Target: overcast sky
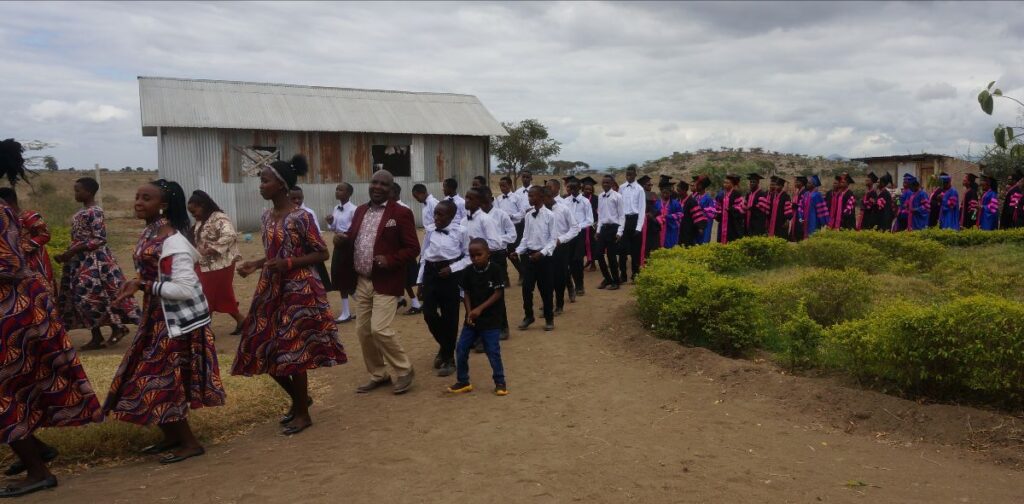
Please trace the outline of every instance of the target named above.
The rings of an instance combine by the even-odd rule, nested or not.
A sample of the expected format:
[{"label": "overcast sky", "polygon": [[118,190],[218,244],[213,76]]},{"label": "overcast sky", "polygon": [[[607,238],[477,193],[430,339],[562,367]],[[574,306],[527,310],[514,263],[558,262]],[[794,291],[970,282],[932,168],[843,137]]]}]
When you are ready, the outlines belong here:
[{"label": "overcast sky", "polygon": [[1009,102],[997,102],[996,120],[981,113],[974,96],[989,80],[998,80],[1005,91],[1024,96],[1024,9],[1016,3],[708,3],[387,4],[275,3],[0,3],[1,136],[58,142],[53,152],[62,166],[156,166],[156,140],[140,136],[138,75],[276,82],[329,86],[467,93],[478,96],[500,122],[538,117],[564,145],[559,158],[584,161],[599,167],[636,162],[703,147],[740,146],[810,154],[856,156],[927,152],[977,155],[997,122],[1017,121]]}]

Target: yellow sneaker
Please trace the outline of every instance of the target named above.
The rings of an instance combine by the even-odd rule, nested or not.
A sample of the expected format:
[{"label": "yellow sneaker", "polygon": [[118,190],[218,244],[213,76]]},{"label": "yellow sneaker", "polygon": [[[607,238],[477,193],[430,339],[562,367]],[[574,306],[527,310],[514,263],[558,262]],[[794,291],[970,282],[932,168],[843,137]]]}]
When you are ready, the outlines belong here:
[{"label": "yellow sneaker", "polygon": [[495,395],[500,396],[505,396],[509,393],[506,386],[504,385],[497,385],[495,388]]},{"label": "yellow sneaker", "polygon": [[447,392],[455,394],[467,393],[473,391],[473,386],[468,383],[464,383],[458,382],[453,385],[448,387]]}]

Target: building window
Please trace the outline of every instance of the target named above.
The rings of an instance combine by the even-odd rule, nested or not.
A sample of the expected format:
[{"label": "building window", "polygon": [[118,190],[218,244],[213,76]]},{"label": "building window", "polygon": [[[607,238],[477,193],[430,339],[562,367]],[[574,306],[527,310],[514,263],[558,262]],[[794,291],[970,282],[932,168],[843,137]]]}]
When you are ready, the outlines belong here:
[{"label": "building window", "polygon": [[389,171],[394,177],[411,177],[410,147],[407,145],[396,146],[392,145],[373,145],[371,150],[373,170],[375,172],[382,169]]},{"label": "building window", "polygon": [[259,176],[260,172],[263,168],[271,163],[280,159],[280,153],[277,147],[271,146],[250,146],[239,149],[235,148],[240,152],[242,160],[241,171],[246,176]]}]

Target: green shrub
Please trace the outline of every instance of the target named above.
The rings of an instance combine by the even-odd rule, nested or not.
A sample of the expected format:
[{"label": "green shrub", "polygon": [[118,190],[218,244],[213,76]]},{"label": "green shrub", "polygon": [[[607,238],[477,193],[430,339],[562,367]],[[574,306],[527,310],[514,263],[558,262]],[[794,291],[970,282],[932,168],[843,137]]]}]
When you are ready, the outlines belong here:
[{"label": "green shrub", "polygon": [[780,238],[756,237],[747,237],[729,244],[726,246],[737,248],[746,258],[748,267],[756,269],[767,269],[777,267],[787,263],[791,260],[793,248],[788,241]]},{"label": "green shrub", "polygon": [[888,260],[883,253],[868,245],[852,241],[829,238],[814,238],[800,242],[797,251],[797,257],[800,264],[821,268],[838,269],[845,269],[854,268],[873,273],[884,269]]},{"label": "green shrub", "polygon": [[782,357],[791,370],[811,368],[818,363],[819,346],[824,332],[823,328],[808,315],[804,302],[801,300],[798,305],[793,317],[781,326],[779,333],[782,344]]},{"label": "green shrub", "polygon": [[912,234],[917,235],[922,238],[934,241],[946,246],[967,247],[1008,243],[1024,244],[1024,228],[993,231],[983,231],[979,229],[973,229],[960,231],[944,230],[930,228]]},{"label": "green shrub", "polygon": [[713,243],[694,247],[684,248],[680,247],[656,250],[652,254],[652,260],[659,259],[675,260],[704,266],[713,272],[724,273],[735,273],[755,269],[766,269],[784,264],[790,260],[792,253],[792,246],[782,238],[750,237],[735,241],[728,244]]},{"label": "green shrub", "polygon": [[51,237],[46,246],[54,272],[55,277],[59,283],[62,273],[62,265],[55,261],[54,257],[68,249],[70,245],[70,229],[68,226],[52,225],[48,223],[47,227]]},{"label": "green shrub", "polygon": [[874,231],[840,231],[826,230],[813,236],[810,241],[821,239],[838,240],[853,243],[867,245],[882,253],[885,259],[884,267],[894,272],[913,272],[919,270],[930,270],[945,257],[945,247],[940,243],[927,239],[920,233],[893,233]]},{"label": "green shrub", "polygon": [[905,392],[937,398],[971,398],[1018,405],[1024,397],[1024,308],[1021,304],[990,295],[979,295],[957,299],[943,304],[922,306],[899,302],[873,315],[870,320],[863,319],[834,326],[826,332],[831,359],[834,364],[859,377],[897,386]]},{"label": "green shrub", "polygon": [[768,289],[765,293],[764,302],[780,315],[774,319],[781,323],[790,319],[792,315],[805,312],[815,322],[825,327],[863,316],[867,313],[877,289],[870,276],[857,269],[842,270],[814,269],[801,272],[793,281]]}]

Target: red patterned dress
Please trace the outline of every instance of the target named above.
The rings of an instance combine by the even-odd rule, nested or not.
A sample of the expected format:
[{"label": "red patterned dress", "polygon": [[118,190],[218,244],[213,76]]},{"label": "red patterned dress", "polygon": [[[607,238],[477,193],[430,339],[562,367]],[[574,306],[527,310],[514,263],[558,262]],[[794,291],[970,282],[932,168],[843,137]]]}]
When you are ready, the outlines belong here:
[{"label": "red patterned dress", "polygon": [[57,292],[52,265],[45,245],[50,242],[50,235],[46,223],[38,212],[27,210],[23,210],[19,217],[19,223],[21,227],[21,237],[20,246],[25,258],[28,268],[43,275],[54,296]]},{"label": "red patterned dress", "polygon": [[[274,376],[289,376],[311,369],[345,363],[347,357],[341,345],[323,284],[312,267],[293,269],[282,274],[264,268],[261,272],[249,313],[243,323],[241,338],[231,374],[248,376],[265,373]],[[297,208],[278,222],[274,219],[269,209],[262,214],[263,240],[267,258],[297,258],[316,251],[326,251],[326,246],[310,214],[301,208]]]},{"label": "red patterned dress", "polygon": [[[27,277],[12,283],[0,282],[0,442],[7,444],[24,439],[41,427],[75,426],[102,420],[99,403],[54,306],[44,278],[30,271]],[[26,262],[19,248],[20,231],[16,215],[10,207],[0,203],[0,272],[13,273],[26,271]]]},{"label": "red patterned dress", "polygon": [[[104,405],[104,411],[120,420],[141,425],[163,424],[187,419],[188,409],[224,405],[225,392],[220,378],[212,328],[208,325],[176,338],[169,338],[161,300],[147,291],[143,300],[144,311],[137,332],[116,373]],[[164,274],[170,274],[172,257],[160,258],[164,237],[159,236],[160,228],[168,223],[165,219],[160,219],[144,228],[134,252],[135,266],[142,281],[157,281],[162,267]]]},{"label": "red patterned dress", "polygon": [[126,279],[107,245],[103,210],[97,206],[80,209],[72,218],[71,229],[71,246],[85,244],[87,249],[68,260],[63,266],[58,306],[68,329],[97,328],[105,325],[126,324],[137,324],[139,317],[139,308],[133,298],[128,298],[115,307],[112,303]]}]

